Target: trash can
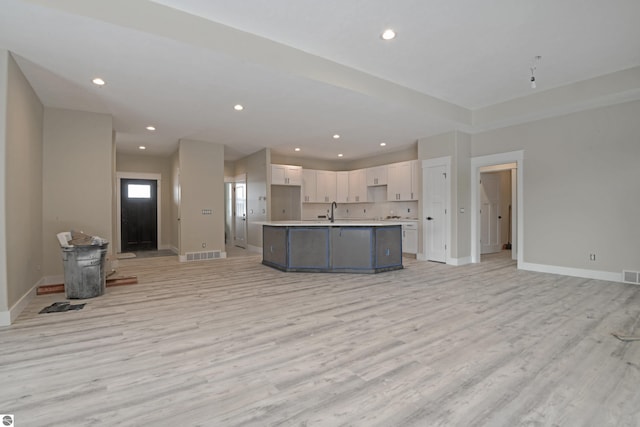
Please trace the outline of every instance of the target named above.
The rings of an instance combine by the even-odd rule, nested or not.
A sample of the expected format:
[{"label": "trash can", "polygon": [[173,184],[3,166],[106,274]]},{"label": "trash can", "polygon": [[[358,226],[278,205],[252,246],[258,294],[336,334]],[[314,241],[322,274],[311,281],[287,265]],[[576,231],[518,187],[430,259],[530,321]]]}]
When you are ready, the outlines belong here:
[{"label": "trash can", "polygon": [[72,299],[83,299],[96,297],[104,294],[106,287],[106,278],[105,263],[108,244],[107,240],[97,237],[71,231],[58,233],[57,237],[60,243],[64,268],[64,286],[67,298]]}]

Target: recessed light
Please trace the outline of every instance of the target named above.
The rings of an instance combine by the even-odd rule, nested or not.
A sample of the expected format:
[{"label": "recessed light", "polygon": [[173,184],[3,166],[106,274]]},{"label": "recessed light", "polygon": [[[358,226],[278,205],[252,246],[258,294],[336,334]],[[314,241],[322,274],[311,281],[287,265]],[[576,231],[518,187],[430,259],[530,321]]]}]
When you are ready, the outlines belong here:
[{"label": "recessed light", "polygon": [[333,137],[333,139],[339,139],[340,137],[340,135],[338,134],[334,134]]},{"label": "recessed light", "polygon": [[300,148],[296,148],[295,147],[294,151],[298,152],[302,150]]},{"label": "recessed light", "polygon": [[337,157],[343,157],[343,154],[341,153],[337,155],[339,156]]},{"label": "recessed light", "polygon": [[150,131],[154,131],[157,129],[153,126],[147,126],[146,129]]},{"label": "recessed light", "polygon": [[240,104],[236,104],[234,107],[235,110],[237,111],[241,111],[245,108]]},{"label": "recessed light", "polygon": [[142,145],[138,147],[140,150],[145,150],[146,148],[146,146],[142,146]]},{"label": "recessed light", "polygon": [[381,146],[383,147],[387,145],[386,144],[385,142],[381,142],[380,145]]},{"label": "recessed light", "polygon": [[391,40],[395,38],[396,36],[396,34],[394,30],[390,29],[387,29],[382,32],[381,37],[384,40]]},{"label": "recessed light", "polygon": [[106,84],[106,82],[101,78],[97,77],[92,80],[92,81],[95,85],[100,86],[102,86]]}]

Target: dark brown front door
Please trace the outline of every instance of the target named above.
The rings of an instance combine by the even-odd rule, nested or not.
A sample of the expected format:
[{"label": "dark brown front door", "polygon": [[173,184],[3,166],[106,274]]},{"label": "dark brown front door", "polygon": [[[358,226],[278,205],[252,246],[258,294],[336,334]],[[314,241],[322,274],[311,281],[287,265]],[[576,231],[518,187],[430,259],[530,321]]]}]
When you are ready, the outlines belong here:
[{"label": "dark brown front door", "polygon": [[148,250],[157,250],[157,181],[153,180],[131,179],[121,179],[121,252]]}]

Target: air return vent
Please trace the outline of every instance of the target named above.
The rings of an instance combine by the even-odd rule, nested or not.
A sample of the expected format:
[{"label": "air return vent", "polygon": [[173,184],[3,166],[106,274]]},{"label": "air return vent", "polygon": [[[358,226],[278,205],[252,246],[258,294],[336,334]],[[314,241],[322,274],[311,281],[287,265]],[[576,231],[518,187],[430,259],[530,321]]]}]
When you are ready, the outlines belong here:
[{"label": "air return vent", "polygon": [[623,282],[627,283],[636,284],[640,284],[640,272],[623,270]]},{"label": "air return vent", "polygon": [[186,261],[201,261],[206,260],[217,259],[221,258],[221,251],[203,251],[201,252],[185,252],[186,257]]}]

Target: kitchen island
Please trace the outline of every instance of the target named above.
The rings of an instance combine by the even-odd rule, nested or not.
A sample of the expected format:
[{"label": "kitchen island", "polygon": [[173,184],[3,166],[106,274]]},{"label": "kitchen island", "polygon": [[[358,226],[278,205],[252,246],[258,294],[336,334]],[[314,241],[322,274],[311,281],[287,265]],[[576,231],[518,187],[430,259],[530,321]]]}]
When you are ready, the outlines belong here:
[{"label": "kitchen island", "polygon": [[274,221],[263,223],[263,264],[286,272],[325,272],[374,273],[402,269],[402,233],[400,224],[378,221]]}]

